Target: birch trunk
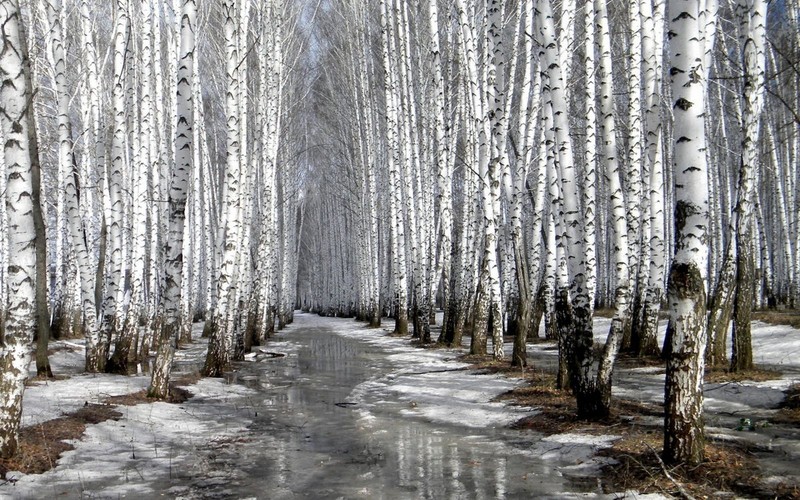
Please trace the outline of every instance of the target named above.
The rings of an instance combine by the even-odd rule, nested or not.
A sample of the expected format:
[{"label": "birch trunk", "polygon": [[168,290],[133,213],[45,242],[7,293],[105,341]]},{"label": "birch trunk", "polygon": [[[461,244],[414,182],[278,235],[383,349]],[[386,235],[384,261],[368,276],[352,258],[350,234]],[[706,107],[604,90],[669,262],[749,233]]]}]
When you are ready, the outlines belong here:
[{"label": "birch trunk", "polygon": [[95,270],[87,243],[87,239],[81,206],[81,191],[79,181],[79,169],[73,152],[74,146],[70,116],[70,93],[66,80],[66,57],[63,40],[62,10],[64,6],[60,0],[45,2],[51,38],[50,50],[54,67],[58,114],[59,162],[68,166],[69,172],[65,178],[64,189],[65,193],[64,200],[73,256],[76,261],[80,278],[81,311],[83,318],[83,327],[86,349],[85,369],[89,372],[97,372],[101,370],[100,350],[101,342],[98,326],[95,298]]},{"label": "birch trunk", "polygon": [[22,402],[34,335],[37,324],[37,283],[41,278],[37,265],[40,258],[36,249],[43,247],[43,234],[37,231],[35,212],[42,213],[39,204],[39,170],[35,126],[32,114],[32,82],[24,32],[18,2],[14,0],[3,0],[0,4],[0,30],[4,42],[0,55],[0,124],[4,141],[3,146],[6,180],[5,203],[6,207],[8,248],[6,280],[7,292],[0,342],[0,421],[0,458],[9,458],[16,453],[18,445],[18,432],[22,410]]},{"label": "birch trunk", "polygon": [[735,372],[753,368],[753,357],[750,328],[755,288],[753,238],[753,219],[755,191],[755,173],[758,166],[758,143],[761,114],[763,107],[765,74],[766,4],[763,0],[740,0],[739,9],[746,34],[743,47],[743,66],[745,68],[743,123],[742,160],[740,167],[737,212],[738,217],[737,238],[737,269],[736,273],[737,289],[734,311],[733,344],[731,370]]},{"label": "birch trunk", "polygon": [[192,172],[194,155],[193,130],[194,121],[193,98],[194,65],[196,5],[195,0],[184,0],[181,8],[180,43],[176,97],[177,109],[177,119],[175,145],[175,157],[176,163],[171,179],[169,195],[169,231],[166,243],[165,280],[163,300],[163,312],[164,320],[158,341],[158,349],[152,371],[148,396],[163,399],[169,397],[169,382],[174,352],[182,322],[191,322],[191,317],[183,317],[181,309],[184,250],[184,228],[186,217],[187,193]]},{"label": "birch trunk", "polygon": [[578,414],[583,417],[593,416],[603,412],[602,402],[597,399],[596,387],[590,375],[593,362],[592,306],[586,281],[587,277],[582,220],[579,208],[577,179],[569,130],[563,75],[559,63],[559,48],[556,41],[553,18],[549,0],[539,4],[536,29],[542,49],[540,55],[547,70],[548,81],[547,104],[552,110],[553,122],[551,126],[563,202],[559,216],[562,220],[562,242],[568,269],[568,282],[560,286],[556,296],[556,304],[561,336],[564,342],[564,350],[570,369],[570,381],[577,400]]},{"label": "birch trunk", "polygon": [[217,301],[213,317],[207,327],[210,331],[209,347],[203,372],[205,376],[220,377],[230,366],[236,305],[237,283],[236,269],[241,248],[240,241],[242,231],[241,222],[241,167],[239,110],[240,84],[238,68],[239,58],[237,43],[237,18],[234,0],[226,0],[223,5],[224,25],[226,53],[226,66],[227,88],[225,104],[227,127],[226,143],[225,196],[225,232],[221,266],[219,271]]},{"label": "birch trunk", "polygon": [[123,309],[122,296],[124,256],[123,235],[125,204],[123,193],[124,173],[126,169],[128,125],[127,121],[126,88],[128,84],[126,76],[126,65],[129,35],[129,22],[127,2],[120,0],[115,2],[116,16],[113,46],[113,74],[112,109],[114,124],[111,146],[111,161],[106,181],[108,190],[107,215],[107,239],[106,243],[107,259],[105,273],[106,280],[102,308],[101,336],[103,349],[101,355],[104,369],[110,368],[107,364],[111,340],[120,330]]},{"label": "birch trunk", "polygon": [[602,135],[605,176],[609,198],[610,221],[613,228],[613,238],[611,262],[613,266],[613,280],[614,314],[604,350],[602,369],[598,373],[598,393],[603,411],[606,415],[610,406],[612,365],[613,360],[622,342],[626,323],[630,317],[630,309],[631,287],[629,254],[631,247],[629,243],[630,229],[622,183],[623,175],[617,155],[616,130],[613,101],[613,74],[607,6],[605,0],[596,0],[595,4],[597,12],[598,42],[600,54],[600,101],[602,121],[601,131]]},{"label": "birch trunk", "polygon": [[668,299],[670,307],[670,352],[667,361],[665,396],[664,458],[666,462],[696,464],[702,462],[704,455],[704,431],[702,417],[703,400],[704,356],[706,345],[706,314],[709,204],[705,128],[705,92],[706,66],[704,56],[707,42],[704,31],[706,19],[700,3],[686,0],[669,0],[670,74],[674,120],[673,129],[673,172],[675,187],[675,213],[676,249],[669,276]]},{"label": "birch trunk", "polygon": [[383,44],[384,80],[386,99],[387,158],[389,173],[389,188],[392,250],[393,270],[396,300],[396,307],[394,335],[408,335],[407,278],[405,240],[405,225],[401,206],[402,200],[400,184],[399,159],[398,116],[396,83],[394,69],[395,64],[391,56],[393,35],[389,18],[389,9],[386,4],[386,0],[381,0],[381,27]]}]

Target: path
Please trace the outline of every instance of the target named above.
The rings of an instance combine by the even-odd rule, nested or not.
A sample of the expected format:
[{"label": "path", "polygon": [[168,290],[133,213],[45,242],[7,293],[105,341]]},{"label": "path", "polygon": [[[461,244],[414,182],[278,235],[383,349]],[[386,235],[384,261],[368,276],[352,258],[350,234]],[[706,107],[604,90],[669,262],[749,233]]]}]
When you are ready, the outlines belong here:
[{"label": "path", "polygon": [[[416,349],[405,339],[387,337],[383,330],[370,330],[355,321],[297,314],[294,322],[261,350],[286,354],[277,358],[261,353],[253,360],[239,364],[227,380],[204,379],[189,388],[196,396],[179,406],[159,403],[122,407],[123,419],[90,426],[74,451],[66,453],[55,469],[42,475],[16,476],[18,482],[0,486],[0,498],[40,498],[47,495],[63,498],[157,497],[202,498],[387,498],[564,498],[564,492],[596,491],[594,449],[608,443],[609,438],[562,436],[544,438],[534,433],[508,430],[506,425],[533,410],[510,408],[490,400],[516,383],[501,377],[467,373],[463,364],[453,361],[455,351]],[[146,385],[147,376],[77,375],[70,379],[30,388],[26,395],[27,421],[40,420],[90,401]],[[205,353],[202,340],[177,354],[178,369],[195,369]]]}]

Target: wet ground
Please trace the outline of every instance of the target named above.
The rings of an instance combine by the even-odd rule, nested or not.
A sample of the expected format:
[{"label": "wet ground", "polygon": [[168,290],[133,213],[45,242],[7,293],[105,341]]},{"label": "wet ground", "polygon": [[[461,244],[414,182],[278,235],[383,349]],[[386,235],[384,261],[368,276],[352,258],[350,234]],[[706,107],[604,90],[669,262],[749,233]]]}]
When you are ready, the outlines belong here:
[{"label": "wet ground", "polygon": [[[406,357],[386,344],[364,341],[364,333],[348,336],[348,329],[361,328],[346,320],[325,320],[309,315],[298,315],[294,324],[263,349],[287,355],[283,356],[260,355],[258,361],[240,364],[229,378],[230,383],[243,385],[255,391],[242,402],[252,410],[252,423],[230,440],[198,451],[207,465],[206,473],[199,477],[172,478],[170,493],[192,497],[244,498],[432,498],[523,498],[562,497],[565,492],[589,488],[564,477],[557,467],[571,464],[542,452],[540,435],[511,430],[490,420],[478,426],[465,414],[465,423],[432,421],[416,408],[438,404],[423,394],[415,402],[412,391],[391,389],[392,381],[438,375],[436,366],[424,365],[410,367],[418,372],[410,374]],[[381,336],[384,331],[366,331],[367,335]],[[467,380],[473,376],[461,371],[458,376]]]},{"label": "wet ground", "polygon": [[[237,366],[226,379],[202,379],[187,387],[195,395],[183,404],[152,403],[118,407],[124,418],[89,426],[73,451],[63,454],[55,468],[43,474],[10,473],[5,484],[0,480],[0,499],[55,498],[332,498],[416,499],[421,498],[555,498],[598,492],[597,470],[601,460],[594,451],[611,443],[616,437],[567,434],[548,436],[508,428],[509,424],[536,411],[492,402],[494,397],[519,383],[497,375],[478,375],[456,360],[461,351],[414,348],[407,338],[394,338],[350,320],[297,314],[294,323]],[[788,386],[797,376],[794,366],[783,366],[784,380],[776,382],[707,384],[706,389],[707,432],[713,439],[743,442],[754,452],[769,482],[795,477],[800,441],[795,428],[759,425],[755,433],[735,430],[740,417],[759,423],[771,417],[782,397],[781,385]],[[22,425],[46,421],[90,403],[102,404],[109,395],[132,393],[146,388],[150,378],[145,372],[131,377],[83,373],[82,345],[66,343],[51,360],[65,378],[27,388]],[[658,367],[627,367],[615,373],[615,395],[658,404],[663,397],[663,369]],[[176,375],[194,372],[202,365],[207,344],[200,338],[176,354]],[[554,363],[556,354],[549,344],[530,344],[529,361],[537,370]],[[660,418],[652,417],[654,430],[661,425]],[[598,320],[598,331],[608,327]]]}]

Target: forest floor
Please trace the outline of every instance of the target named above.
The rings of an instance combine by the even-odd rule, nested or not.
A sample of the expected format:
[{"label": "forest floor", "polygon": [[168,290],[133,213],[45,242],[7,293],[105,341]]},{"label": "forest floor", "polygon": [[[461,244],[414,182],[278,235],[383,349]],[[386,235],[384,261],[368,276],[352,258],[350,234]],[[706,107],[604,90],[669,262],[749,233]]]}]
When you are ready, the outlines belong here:
[{"label": "forest floor", "polygon": [[[553,343],[538,339],[529,344],[529,366],[524,370],[510,368],[507,364],[466,357],[457,350],[417,349],[408,340],[385,336],[351,321],[320,319],[319,325],[337,324],[337,334],[387,349],[397,370],[362,384],[339,404],[353,406],[367,427],[389,409],[404,416],[451,425],[456,422],[474,428],[487,424],[545,436],[541,443],[532,442],[526,452],[551,462],[558,475],[575,479],[585,493],[587,478],[597,482],[591,496],[650,498],[739,496],[765,498],[800,498],[800,385],[800,331],[790,326],[754,321],[754,350],[759,370],[744,377],[718,372],[709,373],[705,388],[707,433],[706,461],[699,467],[667,467],[660,462],[663,415],[663,366],[657,361],[621,357],[615,374],[614,405],[611,417],[599,423],[576,420],[573,397],[555,389],[554,371],[557,351]],[[243,440],[241,436],[259,413],[267,411],[252,402],[258,394],[227,379],[198,379],[197,363],[206,348],[202,339],[177,353],[172,402],[153,402],[143,395],[149,379],[145,372],[131,377],[81,374],[83,347],[79,341],[54,341],[51,361],[60,380],[32,380],[26,393],[19,454],[12,460],[0,461],[0,498],[37,498],[45,486],[64,497],[91,495],[93,484],[104,484],[101,497],[139,495],[144,482],[153,490],[182,498],[207,498],[203,495],[181,495],[174,478],[185,477],[188,462],[203,481],[202,488],[222,487],[231,471],[212,471],[212,464]],[[599,342],[604,338],[610,321],[597,317],[594,331]],[[281,333],[266,349],[289,352],[289,344]],[[515,498],[514,492],[502,490],[507,498]],[[377,394],[369,405],[365,394]]]},{"label": "forest floor", "polygon": [[[698,466],[681,465],[669,467],[659,458],[663,447],[663,391],[663,362],[657,359],[643,359],[621,355],[616,366],[614,397],[611,416],[598,421],[581,420],[576,417],[575,399],[569,392],[557,389],[552,342],[536,339],[529,346],[529,366],[524,369],[510,367],[508,363],[466,355],[462,358],[480,372],[502,374],[508,377],[524,380],[524,385],[501,395],[497,399],[513,405],[538,408],[539,412],[516,421],[512,427],[541,432],[546,435],[573,433],[592,435],[620,434],[610,447],[598,450],[598,455],[610,458],[612,462],[602,468],[601,477],[604,491],[634,491],[680,497],[707,498],[723,496],[800,499],[800,473],[796,465],[800,455],[800,342],[798,313],[794,311],[756,313],[759,319],[754,324],[754,342],[759,365],[756,369],[742,373],[731,373],[725,370],[708,370],[705,379],[707,438],[704,462]],[[601,343],[608,328],[608,320],[598,319],[595,325],[595,340]]]}]

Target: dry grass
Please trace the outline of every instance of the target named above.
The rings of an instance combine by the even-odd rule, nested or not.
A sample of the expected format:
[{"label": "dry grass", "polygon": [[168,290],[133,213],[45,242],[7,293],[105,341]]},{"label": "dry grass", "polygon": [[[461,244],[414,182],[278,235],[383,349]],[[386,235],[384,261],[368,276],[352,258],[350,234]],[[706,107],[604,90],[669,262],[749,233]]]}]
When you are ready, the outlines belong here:
[{"label": "dry grass", "polygon": [[784,310],[766,310],[754,311],[752,315],[752,319],[775,325],[789,325],[800,330],[800,310],[795,310],[788,309]]},{"label": "dry grass", "polygon": [[790,388],[786,390],[786,400],[783,407],[794,409],[800,409],[800,384],[793,384]]},{"label": "dry grass", "polygon": [[[18,450],[15,456],[9,459],[0,459],[0,479],[5,478],[7,471],[18,471],[28,475],[42,473],[54,468],[59,457],[66,451],[73,450],[73,446],[65,441],[80,439],[87,425],[99,423],[108,420],[117,420],[124,415],[115,409],[115,405],[130,406],[145,403],[153,403],[153,399],[147,397],[145,390],[130,394],[110,396],[104,400],[102,404],[92,404],[87,402],[83,408],[55,419],[39,424],[20,429]],[[192,393],[181,387],[193,384],[202,377],[196,372],[183,375],[174,379],[170,385],[170,397],[167,402],[175,404],[182,403],[192,397]]]},{"label": "dry grass", "polygon": [[[663,408],[658,405],[615,399],[610,417],[597,422],[577,419],[574,396],[565,391],[555,390],[553,377],[545,374],[537,377],[533,385],[516,389],[502,395],[497,399],[537,408],[539,413],[520,419],[511,427],[536,431],[548,435],[571,432],[594,435],[614,434],[623,436],[608,449],[602,450],[598,454],[614,459],[617,464],[604,468],[601,480],[606,493],[630,490],[636,490],[642,493],[658,493],[680,497],[678,487],[667,477],[657,456],[663,445],[662,428],[647,424],[663,416]],[[767,488],[761,481],[761,476],[754,457],[745,450],[731,445],[714,443],[706,445],[706,460],[697,467],[680,466],[669,469],[669,474],[696,498],[706,498],[718,495],[722,492],[736,495],[778,498],[800,498],[796,485],[783,484]]]},{"label": "dry grass", "polygon": [[20,429],[18,450],[15,456],[9,459],[0,459],[0,477],[5,478],[7,471],[17,471],[27,474],[35,474],[44,472],[53,468],[62,453],[75,448],[65,441],[80,439],[88,424],[95,424],[108,420],[117,420],[123,415],[109,405],[91,404],[87,403],[83,408],[55,419],[35,425]]},{"label": "dry grass", "polygon": [[[500,373],[526,379],[529,384],[501,395],[497,399],[513,404],[537,408],[538,413],[519,420],[511,427],[532,430],[548,435],[572,432],[594,435],[610,434],[624,436],[599,454],[616,460],[617,464],[604,468],[601,480],[606,492],[636,490],[642,493],[660,493],[666,495],[683,496],[674,482],[668,478],[658,457],[663,447],[663,430],[659,424],[663,417],[663,405],[614,398],[609,418],[598,421],[585,421],[577,418],[575,400],[573,394],[555,388],[555,375],[510,367],[507,362],[495,362],[488,358],[465,356],[463,360],[474,364],[470,367],[489,373]],[[765,485],[754,457],[746,449],[729,444],[709,443],[706,447],[706,460],[696,467],[680,466],[669,469],[669,474],[694,498],[707,498],[726,494],[739,496],[800,499],[800,486],[793,484]],[[769,380],[778,377],[779,373],[763,370],[756,370],[742,374],[713,374],[725,380]],[[787,407],[781,412],[795,417],[794,423],[800,422],[800,388],[799,384],[787,391]],[[633,358],[629,362],[641,365],[640,361]]]},{"label": "dry grass", "polygon": [[203,377],[199,371],[193,371],[195,372],[185,373],[173,378],[171,382],[171,386],[187,386],[192,385],[200,381]]},{"label": "dry grass", "polygon": [[642,417],[663,417],[663,409],[657,405],[625,400],[615,400],[611,413],[607,418],[600,420],[587,420],[578,418],[574,395],[567,391],[556,389],[554,376],[544,375],[531,385],[515,389],[499,396],[497,400],[509,401],[513,404],[537,408],[538,413],[521,419],[511,426],[514,428],[532,430],[549,435],[570,432],[577,432],[594,435],[627,432],[634,428],[641,428]]},{"label": "dry grass", "polygon": [[[107,397],[103,401],[106,403],[114,405],[131,406],[142,404],[152,403],[157,400],[147,396],[147,390],[142,390],[137,392],[121,395],[115,395]],[[182,404],[193,396],[191,392],[183,388],[179,387],[174,382],[170,384],[169,396],[166,402],[174,404]]]},{"label": "dry grass", "polygon": [[736,372],[731,372],[726,369],[715,368],[713,369],[707,369],[705,373],[705,383],[741,382],[750,381],[761,382],[780,379],[782,376],[781,372],[774,370],[755,368],[751,370]]},{"label": "dry grass", "polygon": [[25,380],[25,386],[28,387],[40,385],[43,383],[60,380],[65,380],[71,377],[68,376],[60,375],[55,375],[51,377],[44,376],[40,375],[36,375]]},{"label": "dry grass", "polygon": [[[202,379],[202,375],[197,371],[186,373],[172,379],[169,384],[170,388],[169,396],[166,402],[174,404],[182,404],[193,396],[191,392],[183,387],[192,385]],[[132,406],[140,404],[152,403],[156,400],[147,396],[146,390],[142,390],[134,393],[110,396],[102,400],[106,403],[117,405]]]},{"label": "dry grass", "polygon": [[499,373],[509,377],[525,379],[533,381],[538,376],[542,375],[542,372],[536,370],[535,367],[512,367],[510,363],[506,360],[496,360],[490,355],[481,356],[477,355],[466,354],[458,357],[458,361],[470,364],[469,369],[478,371],[480,373],[495,374]]},{"label": "dry grass", "polygon": [[652,356],[639,357],[625,353],[620,353],[615,363],[615,367],[625,369],[648,367],[665,367],[665,361],[658,357]]},{"label": "dry grass", "polygon": [[683,496],[676,482],[695,498],[707,498],[726,494],[739,496],[776,497],[780,494],[776,491],[767,491],[761,483],[760,472],[753,457],[744,450],[734,446],[719,444],[707,444],[705,450],[705,460],[698,466],[678,465],[667,470],[674,480],[669,479],[657,455],[662,451],[663,434],[659,431],[646,433],[639,429],[631,429],[610,448],[600,451],[601,455],[613,458],[619,463],[604,468],[603,485],[605,492],[636,490],[642,493],[658,493],[678,497]]}]

